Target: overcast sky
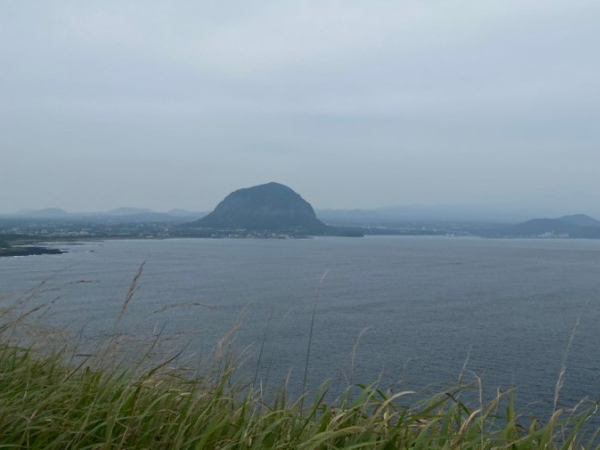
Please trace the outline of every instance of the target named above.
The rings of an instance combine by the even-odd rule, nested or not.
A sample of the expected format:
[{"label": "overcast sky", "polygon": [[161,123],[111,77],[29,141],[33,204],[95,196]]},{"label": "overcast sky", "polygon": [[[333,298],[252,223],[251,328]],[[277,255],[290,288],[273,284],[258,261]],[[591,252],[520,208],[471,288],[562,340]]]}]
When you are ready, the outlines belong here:
[{"label": "overcast sky", "polygon": [[600,215],[600,2],[596,0],[436,0],[188,1],[0,0],[0,213],[30,208],[60,207],[70,211],[104,210],[122,206],[208,210],[233,189],[275,180],[288,185],[317,207],[356,208],[412,204],[495,205],[499,208],[532,207]]}]

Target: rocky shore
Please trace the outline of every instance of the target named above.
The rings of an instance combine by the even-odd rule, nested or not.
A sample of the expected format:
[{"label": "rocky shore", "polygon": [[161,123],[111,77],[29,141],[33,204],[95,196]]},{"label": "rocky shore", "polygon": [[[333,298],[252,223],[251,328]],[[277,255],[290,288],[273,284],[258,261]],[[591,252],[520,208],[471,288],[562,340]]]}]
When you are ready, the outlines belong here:
[{"label": "rocky shore", "polygon": [[42,247],[34,246],[24,246],[20,247],[10,247],[0,248],[0,257],[25,256],[29,256],[49,254],[62,254],[66,252],[64,250]]}]

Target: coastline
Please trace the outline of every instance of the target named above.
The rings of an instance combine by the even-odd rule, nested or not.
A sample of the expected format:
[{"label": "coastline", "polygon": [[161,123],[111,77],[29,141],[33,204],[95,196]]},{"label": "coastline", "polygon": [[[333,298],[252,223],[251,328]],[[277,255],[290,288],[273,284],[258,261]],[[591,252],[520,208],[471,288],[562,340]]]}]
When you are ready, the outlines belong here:
[{"label": "coastline", "polygon": [[12,247],[0,248],[0,257],[32,256],[49,254],[51,255],[63,254],[67,252],[63,250],[44,247],[30,246],[25,247]]}]

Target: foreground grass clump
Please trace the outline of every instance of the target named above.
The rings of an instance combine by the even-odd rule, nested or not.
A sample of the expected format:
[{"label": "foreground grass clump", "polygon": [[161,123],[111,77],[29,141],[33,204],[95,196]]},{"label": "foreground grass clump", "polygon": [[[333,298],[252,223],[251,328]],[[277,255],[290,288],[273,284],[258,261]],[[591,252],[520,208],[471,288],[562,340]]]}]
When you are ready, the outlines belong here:
[{"label": "foreground grass clump", "polygon": [[355,388],[353,395],[350,389],[332,406],[320,399],[308,404],[308,400],[288,404],[283,393],[269,403],[248,388],[238,390],[230,386],[230,372],[225,371],[215,380],[191,380],[157,370],[150,370],[138,375],[115,371],[70,366],[59,356],[45,356],[4,344],[0,349],[0,448],[61,449],[71,448],[222,449],[276,448],[281,449],[385,449],[408,448],[436,449],[449,448],[503,448],[520,449],[591,448],[597,436],[581,431],[593,412],[589,411],[575,415],[557,411],[544,426],[534,419],[518,418],[510,398],[499,396],[491,403],[472,410],[458,400],[460,390],[445,393],[407,407],[410,392],[387,395],[373,387]]}]

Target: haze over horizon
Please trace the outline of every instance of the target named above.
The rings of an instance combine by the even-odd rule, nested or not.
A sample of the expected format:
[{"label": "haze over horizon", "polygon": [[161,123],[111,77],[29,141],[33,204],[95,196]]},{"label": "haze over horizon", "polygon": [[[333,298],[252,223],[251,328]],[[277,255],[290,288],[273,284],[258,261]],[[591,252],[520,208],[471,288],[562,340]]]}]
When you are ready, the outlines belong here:
[{"label": "haze over horizon", "polygon": [[0,55],[4,69],[0,74],[0,148],[3,156],[0,177],[0,213],[57,206],[72,212],[105,211],[126,205],[162,211],[178,208],[207,212],[232,190],[272,181],[289,185],[317,208],[371,208],[392,205],[442,205],[552,215],[582,212],[600,217],[600,128],[596,123],[600,114],[599,3],[588,0],[479,2],[357,1],[160,2],[156,1],[52,1],[32,3],[0,0]]}]

